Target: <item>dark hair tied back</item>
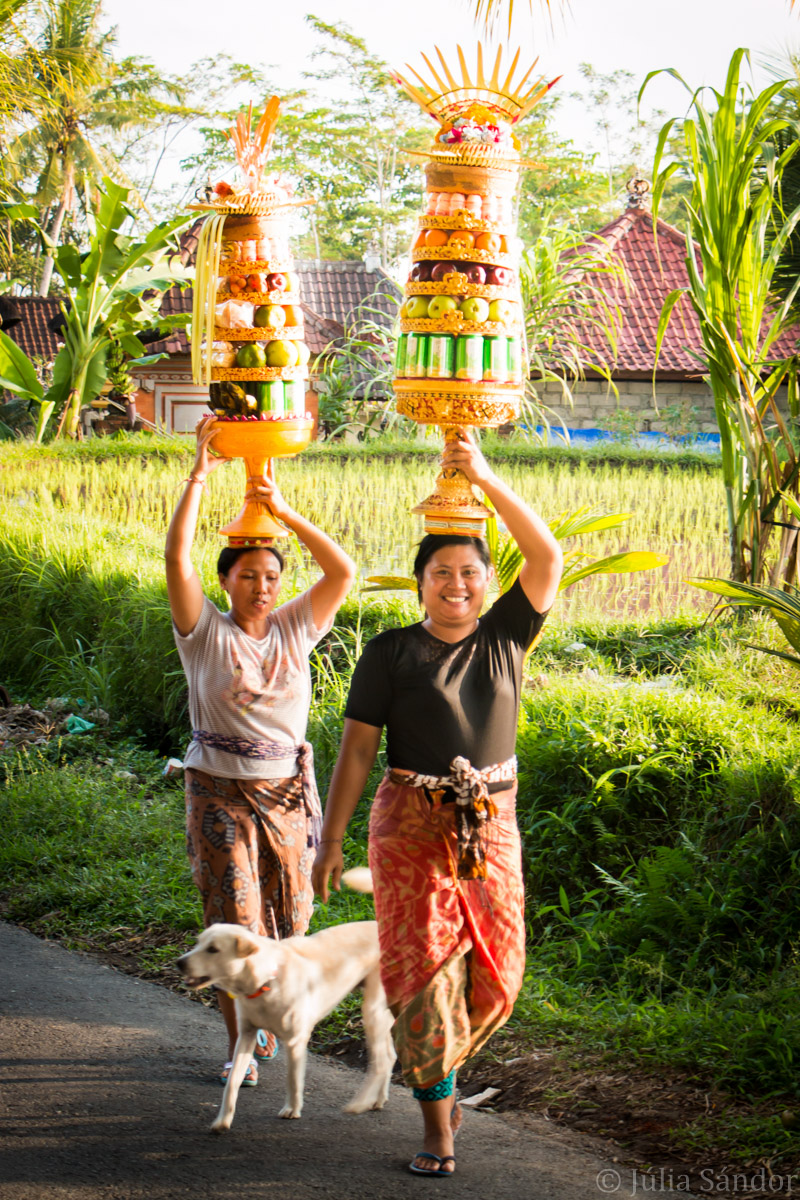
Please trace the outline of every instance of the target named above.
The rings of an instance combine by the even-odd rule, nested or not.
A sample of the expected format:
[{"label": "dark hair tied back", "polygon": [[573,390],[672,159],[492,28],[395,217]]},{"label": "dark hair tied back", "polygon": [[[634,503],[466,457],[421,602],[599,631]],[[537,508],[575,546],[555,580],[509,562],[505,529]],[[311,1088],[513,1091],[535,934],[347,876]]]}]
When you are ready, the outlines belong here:
[{"label": "dark hair tied back", "polygon": [[269,551],[277,559],[281,573],[284,568],[284,559],[280,551],[275,546],[267,546],[263,547],[226,547],[221,550],[217,562],[217,572],[225,578],[233,566],[243,555],[261,549]]}]

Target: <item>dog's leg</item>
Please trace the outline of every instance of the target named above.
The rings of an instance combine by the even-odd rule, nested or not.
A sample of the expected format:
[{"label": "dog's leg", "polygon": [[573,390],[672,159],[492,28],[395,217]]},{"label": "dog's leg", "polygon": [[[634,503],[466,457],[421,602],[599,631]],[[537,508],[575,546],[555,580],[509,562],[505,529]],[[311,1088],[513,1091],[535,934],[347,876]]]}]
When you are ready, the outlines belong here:
[{"label": "dog's leg", "polygon": [[213,1132],[223,1132],[231,1128],[239,1090],[246,1073],[256,1042],[257,1029],[242,1021],[241,1015],[237,1014],[239,1018],[239,1026],[240,1030],[235,1048],[233,1061],[224,1090],[219,1114],[211,1126]]},{"label": "dog's leg", "polygon": [[296,1034],[284,1042],[284,1047],[287,1053],[288,1066],[287,1071],[287,1087],[285,1103],[278,1115],[282,1118],[293,1119],[300,1118],[303,1104],[307,1054],[307,1047],[310,1035],[310,1030],[301,1034]]},{"label": "dog's leg", "polygon": [[378,966],[365,979],[362,1012],[368,1055],[368,1066],[365,1080],[357,1095],[343,1108],[346,1113],[359,1113],[374,1109],[382,1109],[388,1098],[391,1075],[396,1056],[391,1034],[393,1018],[387,1006]]}]

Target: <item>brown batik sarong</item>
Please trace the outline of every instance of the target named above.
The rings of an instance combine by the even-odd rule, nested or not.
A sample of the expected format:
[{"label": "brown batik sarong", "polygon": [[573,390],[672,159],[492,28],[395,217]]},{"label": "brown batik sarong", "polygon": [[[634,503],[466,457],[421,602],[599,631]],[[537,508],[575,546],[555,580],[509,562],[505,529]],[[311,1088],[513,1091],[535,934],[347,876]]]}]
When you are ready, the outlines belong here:
[{"label": "brown batik sarong", "polygon": [[308,821],[301,775],[273,780],[226,779],[191,768],[185,771],[186,791],[187,844],[193,879],[202,896],[205,927],[222,922],[244,926],[259,935],[282,938],[305,933],[312,915],[313,891],[310,880],[315,850],[308,846]]}]

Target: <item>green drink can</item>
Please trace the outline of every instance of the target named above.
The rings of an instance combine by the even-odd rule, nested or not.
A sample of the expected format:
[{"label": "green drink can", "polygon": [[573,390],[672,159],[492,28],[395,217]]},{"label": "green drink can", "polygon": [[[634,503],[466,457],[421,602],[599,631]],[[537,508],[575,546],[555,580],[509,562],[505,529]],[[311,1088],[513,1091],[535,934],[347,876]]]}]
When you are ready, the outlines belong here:
[{"label": "green drink can", "polygon": [[510,340],[503,336],[485,337],[484,345],[483,380],[504,383],[508,381],[509,369],[508,361],[509,353],[507,342]]},{"label": "green drink can", "polygon": [[510,382],[517,383],[522,381],[522,354],[521,339],[517,336],[513,336],[508,339],[507,377]]},{"label": "green drink can", "polygon": [[305,395],[306,383],[302,380],[293,380],[284,382],[284,413],[286,416],[303,417],[306,408]]},{"label": "green drink can", "polygon": [[483,337],[475,335],[468,335],[456,337],[455,360],[455,378],[464,381],[480,381],[483,377]]},{"label": "green drink can", "polygon": [[429,347],[427,370],[427,378],[444,379],[449,379],[453,377],[455,358],[455,351],[454,338],[449,335],[437,335],[428,337]]},{"label": "green drink can", "polygon": [[406,351],[406,356],[404,372],[405,377],[414,378],[423,378],[427,375],[429,344],[428,336],[409,332],[407,336]]},{"label": "green drink can", "polygon": [[260,393],[257,411],[274,415],[283,415],[285,408],[285,397],[284,384],[282,380],[270,380],[260,385]]},{"label": "green drink can", "polygon": [[402,333],[398,339],[396,349],[394,368],[395,376],[402,377],[405,373],[408,335]]}]

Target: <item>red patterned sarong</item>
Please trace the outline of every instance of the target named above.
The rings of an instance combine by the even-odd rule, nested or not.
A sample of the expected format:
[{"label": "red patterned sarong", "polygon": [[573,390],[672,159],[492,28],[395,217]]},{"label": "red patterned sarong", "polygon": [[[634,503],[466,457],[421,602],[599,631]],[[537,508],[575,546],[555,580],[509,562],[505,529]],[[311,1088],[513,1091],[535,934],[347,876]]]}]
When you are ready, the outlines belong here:
[{"label": "red patterned sarong", "polygon": [[509,1019],[523,979],[525,960],[524,900],[520,841],[515,814],[516,785],[491,795],[497,812],[489,823],[486,879],[458,879],[455,804],[428,799],[425,789],[392,781],[388,776],[380,783],[370,815],[369,855],[381,949],[381,977],[395,1021],[393,1036],[407,1085],[427,1089],[457,1068]]}]

